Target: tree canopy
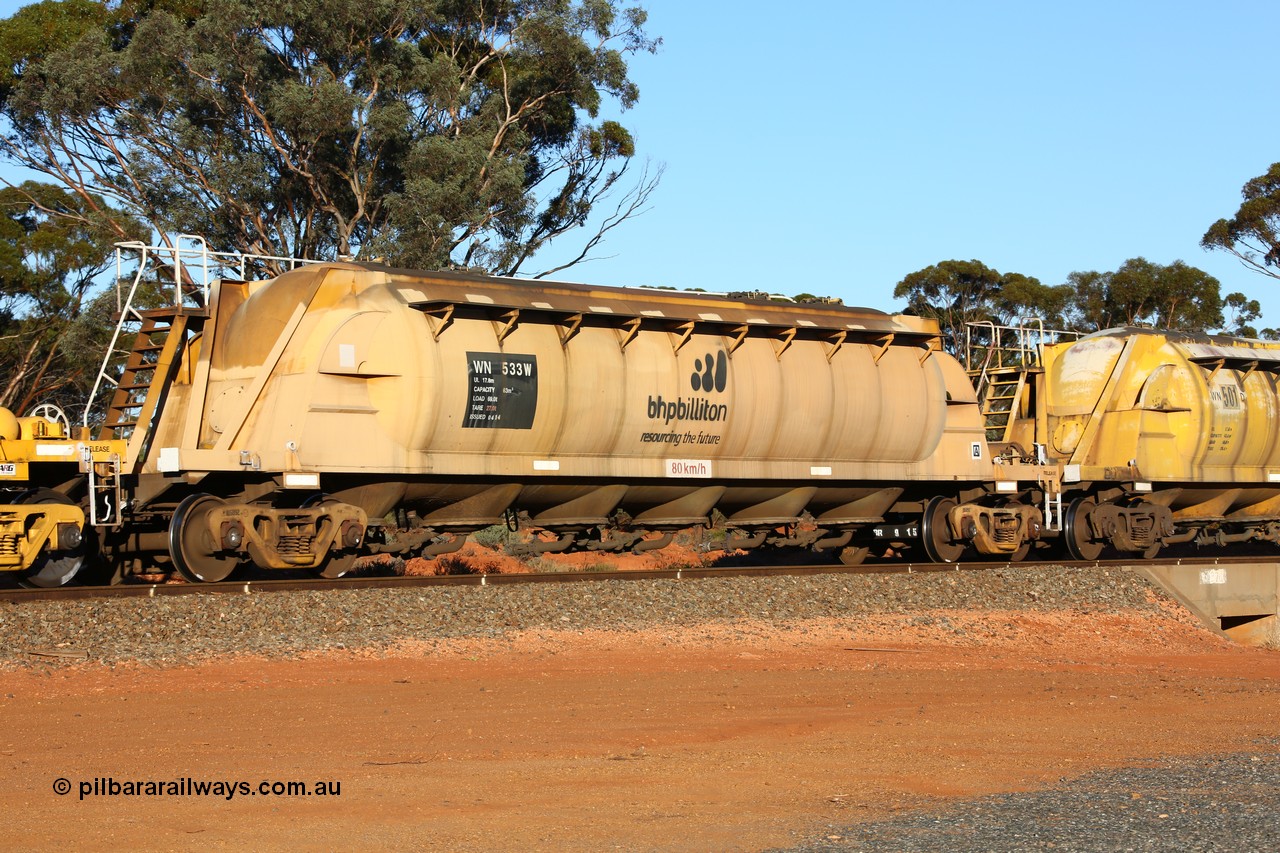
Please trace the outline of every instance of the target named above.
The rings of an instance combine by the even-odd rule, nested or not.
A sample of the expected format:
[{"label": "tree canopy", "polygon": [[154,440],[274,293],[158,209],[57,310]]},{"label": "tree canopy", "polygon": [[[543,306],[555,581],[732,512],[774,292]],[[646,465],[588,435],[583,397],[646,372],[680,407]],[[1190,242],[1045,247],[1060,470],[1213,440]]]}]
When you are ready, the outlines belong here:
[{"label": "tree canopy", "polygon": [[1280,279],[1280,163],[1274,163],[1266,173],[1247,182],[1242,189],[1243,202],[1234,217],[1217,220],[1208,230],[1202,239],[1201,245],[1207,249],[1224,250],[1234,255],[1250,268],[1265,275]]},{"label": "tree canopy", "polygon": [[1088,332],[1119,326],[1146,325],[1158,328],[1200,332],[1221,328],[1223,324],[1223,304],[1218,280],[1207,273],[1178,260],[1168,265],[1159,265],[1138,257],[1126,261],[1114,272],[1072,272],[1067,279],[1072,296],[1067,311],[1067,320],[1072,329]]},{"label": "tree canopy", "polygon": [[[992,322],[996,325],[1015,326],[1032,317],[1044,322],[1045,328],[1087,333],[1117,326],[1138,325],[1197,332],[1218,330],[1256,338],[1258,331],[1250,324],[1260,316],[1260,304],[1237,292],[1222,298],[1218,279],[1179,260],[1167,265],[1155,264],[1141,257],[1130,259],[1112,272],[1082,271],[1072,272],[1064,285],[1048,286],[1019,273],[1001,273],[978,261],[944,261],[906,276],[895,288],[894,297],[907,300],[906,313],[938,319],[951,351],[965,358],[966,323]],[[1224,322],[1224,309],[1231,313],[1231,323]],[[1274,336],[1273,330],[1267,329],[1261,335]]]},{"label": "tree canopy", "polygon": [[358,254],[418,268],[463,267],[514,274],[547,242],[586,225],[594,213],[595,229],[571,264],[585,257],[613,227],[642,210],[661,172],[631,165],[637,149],[631,133],[617,120],[601,118],[603,108],[628,109],[640,95],[627,70],[628,57],[660,44],[645,33],[646,12],[609,0],[144,0],[43,0],[0,22],[0,113],[6,128],[0,146],[8,161],[39,172],[76,194],[84,207],[111,223],[122,240],[135,216],[159,234],[199,233],[217,247],[257,254],[318,257]]},{"label": "tree canopy", "polygon": [[0,364],[5,368],[0,387],[0,405],[21,413],[38,403],[57,402],[67,408],[78,409],[96,373],[110,332],[114,295],[104,296],[94,282],[108,267],[112,243],[121,237],[117,229],[124,228],[124,239],[142,239],[146,232],[142,224],[117,215],[109,222],[96,212],[104,203],[100,197],[87,201],[58,187],[33,182],[0,190]]},{"label": "tree canopy", "polygon": [[966,322],[992,322],[998,325],[1016,325],[1022,318],[1034,315],[1042,318],[1051,326],[1059,323],[1069,295],[1065,286],[1047,287],[1034,278],[1016,273],[1001,273],[976,260],[947,260],[908,275],[895,286],[894,298],[907,300],[906,313],[937,319],[953,352],[965,358]]}]

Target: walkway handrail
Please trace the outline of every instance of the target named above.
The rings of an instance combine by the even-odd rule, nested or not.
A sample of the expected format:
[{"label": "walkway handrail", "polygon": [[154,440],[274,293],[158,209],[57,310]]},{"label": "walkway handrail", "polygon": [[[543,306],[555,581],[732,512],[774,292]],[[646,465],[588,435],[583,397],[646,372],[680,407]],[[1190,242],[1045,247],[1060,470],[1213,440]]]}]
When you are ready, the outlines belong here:
[{"label": "walkway handrail", "polygon": [[[991,335],[981,370],[984,377],[995,359],[995,368],[1016,366],[1026,368],[1036,367],[1042,364],[1042,349],[1044,345],[1060,342],[1065,339],[1074,340],[1084,336],[1082,332],[1046,328],[1043,319],[1039,317],[1030,316],[1019,319],[1017,326],[998,325],[991,320],[966,322],[966,358],[972,359],[974,330],[982,329]],[[1016,364],[1005,365],[1005,353],[1016,359]],[[972,375],[977,369],[967,360],[966,368]]]},{"label": "walkway handrail", "polygon": [[[117,345],[127,323],[140,322],[143,316],[134,306],[139,286],[150,264],[170,261],[173,269],[173,307],[182,311],[187,295],[197,296],[201,307],[208,306],[213,279],[219,270],[234,271],[244,281],[250,263],[261,262],[295,269],[300,265],[324,263],[320,260],[236,252],[218,252],[210,250],[204,237],[190,234],[178,234],[169,245],[147,245],[140,241],[124,241],[115,243],[116,257],[116,310],[119,318],[84,408],[82,424],[87,430],[93,406],[105,384],[118,385],[112,374],[112,364]],[[125,255],[137,256],[137,268],[126,289]]]}]

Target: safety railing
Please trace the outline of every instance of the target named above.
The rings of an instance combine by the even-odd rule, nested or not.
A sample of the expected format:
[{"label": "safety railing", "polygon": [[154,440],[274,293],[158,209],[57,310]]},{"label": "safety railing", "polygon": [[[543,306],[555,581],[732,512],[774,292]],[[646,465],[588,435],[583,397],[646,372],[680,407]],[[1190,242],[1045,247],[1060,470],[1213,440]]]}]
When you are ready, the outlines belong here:
[{"label": "safety railing", "polygon": [[[139,305],[140,286],[149,279],[157,282],[172,281],[172,292],[166,301],[177,311],[207,308],[212,284],[217,279],[233,276],[244,281],[254,267],[267,276],[323,261],[274,255],[211,251],[202,236],[181,234],[175,237],[170,245],[148,245],[140,241],[116,242],[116,311],[118,319],[84,408],[82,425],[88,429],[98,397],[107,387],[116,388],[121,359],[129,356],[129,350],[120,348],[121,338],[144,320]],[[135,262],[137,270],[129,277],[125,271]]]},{"label": "safety railing", "polygon": [[[169,267],[172,275],[174,307],[182,307],[190,297],[202,306],[207,305],[212,280],[233,275],[240,280],[245,280],[252,266],[258,266],[270,275],[294,269],[301,265],[319,263],[323,261],[283,256],[234,252],[210,251],[205,238],[196,235],[180,234],[175,237],[172,245],[147,245],[139,241],[116,242],[117,292],[117,312],[123,314],[132,303],[139,283],[153,267],[159,265],[158,273],[164,273],[163,267]],[[137,269],[126,294],[122,299],[125,268],[136,261]]]},{"label": "safety railing", "polygon": [[1031,369],[1040,366],[1042,346],[1079,339],[1084,333],[1068,330],[1048,329],[1041,318],[1030,317],[1021,319],[1018,325],[1001,325],[991,321],[969,322],[965,324],[965,353],[966,369],[973,375],[986,376],[989,371],[1007,368]]}]

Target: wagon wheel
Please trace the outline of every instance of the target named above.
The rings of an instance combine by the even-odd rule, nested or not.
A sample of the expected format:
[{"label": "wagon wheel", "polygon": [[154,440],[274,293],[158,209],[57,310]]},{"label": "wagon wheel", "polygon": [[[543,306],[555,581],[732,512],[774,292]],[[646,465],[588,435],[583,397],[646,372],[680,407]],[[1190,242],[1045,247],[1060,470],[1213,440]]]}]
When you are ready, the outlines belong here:
[{"label": "wagon wheel", "polygon": [[956,562],[963,554],[966,546],[964,542],[953,540],[947,518],[948,513],[959,504],[951,498],[935,497],[926,503],[922,514],[920,535],[924,551],[931,561],[946,563]]},{"label": "wagon wheel", "polygon": [[1156,542],[1139,552],[1142,559],[1148,560],[1153,559],[1158,555],[1162,547],[1162,543]]},{"label": "wagon wheel", "polygon": [[1077,560],[1088,561],[1096,560],[1101,555],[1106,543],[1093,540],[1089,527],[1089,517],[1096,508],[1096,502],[1090,498],[1078,498],[1070,503],[1063,517],[1063,539],[1068,555]]},{"label": "wagon wheel", "polygon": [[185,579],[194,582],[217,582],[226,579],[239,565],[241,561],[237,555],[223,553],[220,543],[215,542],[208,528],[207,520],[209,513],[226,503],[221,499],[208,494],[198,493],[184,499],[176,509],[169,525],[168,540],[168,549],[174,565]]},{"label": "wagon wheel", "polygon": [[63,410],[55,404],[49,403],[44,403],[36,406],[28,412],[28,417],[40,417],[52,424],[61,424],[63,431],[63,435],[69,436],[71,431],[69,420]]},{"label": "wagon wheel", "polygon": [[1010,553],[1009,558],[1010,562],[1020,562],[1025,560],[1031,551],[1032,545],[1032,541],[1028,539],[1023,541],[1016,550]]},{"label": "wagon wheel", "polygon": [[330,552],[320,566],[308,570],[316,577],[327,579],[334,579],[341,578],[351,570],[359,555],[357,553],[337,554]]},{"label": "wagon wheel", "polygon": [[[336,579],[342,577],[350,571],[359,555],[355,550],[349,553],[336,553],[330,549],[319,566],[309,569],[310,573],[316,577],[327,579]],[[339,503],[325,495],[321,494],[312,497],[303,502],[302,507]]]},{"label": "wagon wheel", "polygon": [[[85,525],[82,529],[81,542],[76,548],[58,552],[56,557],[47,549],[37,556],[32,565],[21,573],[18,580],[20,585],[30,588],[52,588],[64,586],[81,570],[89,556],[96,549],[96,541],[92,527]],[[73,505],[73,501],[64,495],[47,488],[37,488],[19,498],[18,503],[29,504],[52,504]]]}]

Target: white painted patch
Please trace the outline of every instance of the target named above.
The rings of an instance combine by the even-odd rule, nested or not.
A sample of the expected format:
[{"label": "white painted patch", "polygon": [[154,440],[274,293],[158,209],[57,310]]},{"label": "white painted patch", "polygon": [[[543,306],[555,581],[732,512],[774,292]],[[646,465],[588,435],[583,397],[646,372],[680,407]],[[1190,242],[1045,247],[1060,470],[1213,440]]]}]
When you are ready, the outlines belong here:
[{"label": "white painted patch", "polygon": [[284,488],[299,488],[318,489],[320,486],[320,477],[319,473],[313,472],[286,472],[283,477]]},{"label": "white painted patch", "polygon": [[707,321],[722,321],[721,315],[714,313],[699,313],[700,319]]},{"label": "white painted patch", "polygon": [[352,368],[356,367],[356,348],[354,344],[342,343],[339,346],[339,362],[341,367],[346,368]]},{"label": "white painted patch", "polygon": [[1149,482],[1135,482],[1134,489],[1137,492],[1152,492],[1152,484]]},{"label": "white painted patch", "polygon": [[180,449],[177,447],[164,447],[160,449],[157,465],[159,471],[163,473],[172,473],[181,470],[180,457]]},{"label": "white painted patch", "polygon": [[37,444],[36,451],[36,456],[46,456],[65,457],[75,455],[76,449],[74,446],[66,444],[51,445]]},{"label": "white painted patch", "polygon": [[996,481],[996,489],[998,493],[1014,493],[1018,491],[1017,481]]},{"label": "white painted patch", "polygon": [[533,469],[536,471],[556,471],[560,470],[560,464],[558,460],[534,460],[533,465]]},{"label": "white painted patch", "polygon": [[828,466],[812,466],[810,470],[811,476],[832,476],[832,468]]},{"label": "white painted patch", "polygon": [[1200,575],[1200,581],[1201,585],[1224,585],[1227,581],[1226,568],[1214,568],[1210,569],[1201,570]]},{"label": "white painted patch", "polygon": [[603,313],[610,314],[614,313],[614,309],[610,307],[606,306],[589,306],[589,310],[598,313]]},{"label": "white painted patch", "polygon": [[1081,466],[1078,464],[1068,464],[1063,467],[1063,475],[1062,479],[1064,483],[1075,483],[1081,481]]}]

